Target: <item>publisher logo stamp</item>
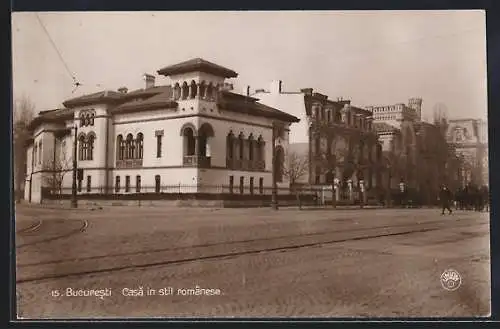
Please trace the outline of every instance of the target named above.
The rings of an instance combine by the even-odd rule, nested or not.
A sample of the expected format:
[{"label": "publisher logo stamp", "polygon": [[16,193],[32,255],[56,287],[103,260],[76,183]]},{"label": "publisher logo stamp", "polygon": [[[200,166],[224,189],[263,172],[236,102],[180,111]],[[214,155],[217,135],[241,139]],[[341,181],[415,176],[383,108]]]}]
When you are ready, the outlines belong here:
[{"label": "publisher logo stamp", "polygon": [[444,289],[448,290],[449,291],[453,291],[457,290],[460,286],[462,282],[462,279],[460,275],[457,270],[451,269],[446,269],[442,274],[440,278],[441,283]]}]

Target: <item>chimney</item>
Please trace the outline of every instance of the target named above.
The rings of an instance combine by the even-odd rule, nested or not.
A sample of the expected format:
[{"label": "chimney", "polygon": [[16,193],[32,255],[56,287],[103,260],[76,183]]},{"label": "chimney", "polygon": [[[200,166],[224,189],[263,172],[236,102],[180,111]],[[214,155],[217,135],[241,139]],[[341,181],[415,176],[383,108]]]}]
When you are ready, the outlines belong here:
[{"label": "chimney", "polygon": [[119,88],[118,87],[118,92],[125,94],[128,92],[128,88],[124,86]]},{"label": "chimney", "polygon": [[147,89],[151,88],[155,86],[155,77],[152,75],[148,74],[144,74],[145,84],[145,89]]},{"label": "chimney", "polygon": [[282,81],[280,80],[275,80],[271,82],[270,91],[270,92],[274,94],[278,94],[282,92]]},{"label": "chimney", "polygon": [[248,96],[250,96],[250,86],[248,85],[244,87],[243,91],[243,95]]}]

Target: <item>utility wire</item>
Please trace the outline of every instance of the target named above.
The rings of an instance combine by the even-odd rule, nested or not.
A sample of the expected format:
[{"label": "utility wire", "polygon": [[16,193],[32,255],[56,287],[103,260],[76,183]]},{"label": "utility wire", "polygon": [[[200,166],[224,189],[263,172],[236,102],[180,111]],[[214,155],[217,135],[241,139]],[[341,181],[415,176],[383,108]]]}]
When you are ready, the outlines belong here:
[{"label": "utility wire", "polygon": [[61,53],[57,47],[54,41],[50,35],[50,34],[46,28],[38,14],[39,13],[35,13],[36,16],[40,24],[48,38],[59,57],[65,68],[70,77],[73,81],[73,84],[75,87],[72,92],[73,94],[77,88],[82,85],[76,78],[69,68]]}]

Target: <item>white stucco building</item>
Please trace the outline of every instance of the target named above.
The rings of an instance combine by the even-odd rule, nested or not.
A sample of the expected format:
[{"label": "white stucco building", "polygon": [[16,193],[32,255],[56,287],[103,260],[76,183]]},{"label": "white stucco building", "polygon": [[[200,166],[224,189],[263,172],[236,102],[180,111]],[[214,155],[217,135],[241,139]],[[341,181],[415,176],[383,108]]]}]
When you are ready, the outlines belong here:
[{"label": "white stucco building", "polygon": [[50,189],[54,193],[70,194],[72,183],[72,161],[75,127],[77,140],[77,167],[84,171],[77,181],[78,193],[116,194],[131,193],[270,193],[266,187],[272,186],[272,146],[273,124],[279,126],[278,150],[287,149],[289,125],[300,120],[285,112],[262,104],[255,98],[233,93],[227,79],[236,78],[237,72],[198,58],[160,69],[157,73],[170,79],[170,84],[155,86],[155,76],[145,75],[145,88],[129,92],[124,86],[117,91],[104,91],[68,100],[63,103],[65,108],[41,112],[30,125],[34,135],[27,148],[28,161],[25,188],[25,199],[34,202],[41,202],[44,188]]}]

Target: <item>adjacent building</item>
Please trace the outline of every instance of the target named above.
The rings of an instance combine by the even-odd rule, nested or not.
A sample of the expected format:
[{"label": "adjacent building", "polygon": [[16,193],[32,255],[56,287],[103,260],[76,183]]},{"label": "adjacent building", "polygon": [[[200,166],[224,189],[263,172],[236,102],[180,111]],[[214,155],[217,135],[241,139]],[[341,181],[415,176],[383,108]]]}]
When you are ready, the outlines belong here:
[{"label": "adjacent building", "polygon": [[457,169],[461,166],[460,159],[455,156],[455,145],[448,143],[446,137],[450,124],[443,118],[433,123],[429,123],[421,120],[422,104],[422,98],[410,98],[407,104],[400,103],[393,105],[367,107],[374,115],[374,125],[383,148],[385,170],[382,178],[389,190],[400,190],[402,183],[404,188],[411,191],[413,196],[426,204],[433,203],[437,200],[440,186],[444,183],[454,189],[459,187],[459,181],[463,180],[463,174]]},{"label": "adjacent building", "polygon": [[478,119],[455,119],[449,121],[446,133],[447,142],[453,146],[457,156],[461,159],[462,165],[459,169],[460,179],[460,184],[463,188],[467,183],[471,182],[477,185],[489,185],[488,164],[488,127],[486,121]]},{"label": "adjacent building", "polygon": [[316,92],[311,88],[305,88],[295,92],[285,92],[281,81],[273,81],[269,90],[259,89],[255,91],[255,97],[259,98],[261,102],[269,106],[285,109],[289,114],[300,118],[300,122],[290,127],[290,150],[307,159],[308,166],[304,175],[291,179],[292,183],[299,183],[311,185],[330,185],[335,181],[339,182],[340,187],[359,188],[361,182],[369,190],[375,188],[379,182],[380,178],[378,174],[381,156],[381,146],[378,142],[377,133],[373,128],[371,111],[353,106],[349,100],[330,100],[327,95]]},{"label": "adjacent building", "polygon": [[282,171],[283,157],[288,144],[288,132],[292,123],[300,122],[298,118],[278,109],[259,102],[256,98],[234,93],[228,79],[237,77],[237,72],[199,58],[157,70],[158,75],[169,78],[169,84],[155,85],[155,76],[146,74],[144,89],[129,91],[124,87],[114,91],[104,91],[64,101],[64,108],[41,112],[31,123],[32,138],[27,146],[28,164],[24,199],[39,203],[45,190],[55,193],[71,193],[72,181],[72,162],[76,153],[78,171],[77,186],[78,193],[118,194],[131,193],[265,193],[272,184],[272,141],[276,140],[277,163],[278,171]]}]

